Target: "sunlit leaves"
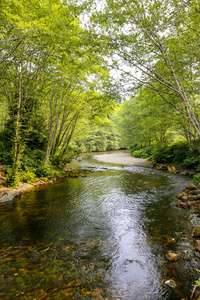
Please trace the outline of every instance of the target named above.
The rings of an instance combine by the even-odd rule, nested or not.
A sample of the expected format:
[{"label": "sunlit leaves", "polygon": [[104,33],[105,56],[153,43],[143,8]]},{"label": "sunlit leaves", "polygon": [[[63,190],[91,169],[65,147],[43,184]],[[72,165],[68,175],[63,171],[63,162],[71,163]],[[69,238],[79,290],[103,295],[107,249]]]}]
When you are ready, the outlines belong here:
[{"label": "sunlit leaves", "polygon": [[[196,107],[197,103],[195,98],[199,96],[199,90],[197,86],[199,79],[199,6],[198,2],[185,2],[172,0],[160,1],[110,1],[108,0],[103,10],[94,14],[92,21],[95,20],[98,25],[96,27],[101,34],[102,40],[107,38],[110,51],[119,57],[114,66],[120,68],[120,64],[124,64],[122,69],[126,75],[126,83],[129,79],[129,87],[136,92],[132,87],[137,88],[143,85],[148,86],[156,91],[164,101],[171,104],[173,108],[180,112],[177,102],[181,102],[183,107],[182,115],[188,118],[198,135],[200,134],[200,123],[198,113]],[[171,99],[165,97],[164,93],[173,94]],[[140,72],[136,73],[137,69]]]}]

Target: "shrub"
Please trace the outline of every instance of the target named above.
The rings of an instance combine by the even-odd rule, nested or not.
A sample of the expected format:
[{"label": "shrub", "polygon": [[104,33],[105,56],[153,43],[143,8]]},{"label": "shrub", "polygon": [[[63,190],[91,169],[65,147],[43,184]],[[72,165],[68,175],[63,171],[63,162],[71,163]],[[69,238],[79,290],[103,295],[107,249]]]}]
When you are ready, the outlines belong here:
[{"label": "shrub", "polygon": [[35,171],[43,162],[45,158],[45,152],[41,150],[31,150],[27,148],[24,153],[22,158],[22,162],[21,166],[22,170],[26,171],[27,170],[35,172]]},{"label": "shrub", "polygon": [[35,174],[36,173],[34,173],[30,171],[21,171],[19,174],[20,178],[20,182],[21,181],[28,183],[32,183],[37,180],[37,178]]},{"label": "shrub", "polygon": [[169,147],[166,145],[160,145],[156,147],[152,152],[152,154],[150,158],[151,161],[157,163],[168,163],[172,162],[173,158],[172,154],[170,152],[170,147]]},{"label": "shrub", "polygon": [[39,177],[43,177],[52,178],[54,176],[53,171],[53,169],[51,165],[49,164],[45,165],[47,166],[41,166],[36,169],[35,174]]},{"label": "shrub", "polygon": [[53,176],[57,178],[62,178],[65,174],[66,173],[62,170],[53,170]]},{"label": "shrub", "polygon": [[135,146],[131,152],[132,156],[138,158],[145,158],[145,159],[150,157],[154,148],[154,146],[147,146],[147,147],[140,149],[139,149],[136,147]]},{"label": "shrub", "polygon": [[133,145],[135,146],[131,147],[130,151],[131,149],[131,153],[132,153],[137,150],[140,150],[141,148],[141,147],[137,145]]},{"label": "shrub", "polygon": [[189,151],[189,147],[187,143],[188,142],[178,142],[180,143],[176,143],[170,147],[170,151],[172,158],[173,156],[173,161],[176,162],[182,163],[184,159],[186,159],[188,155]]},{"label": "shrub", "polygon": [[141,149],[139,150],[135,150],[132,154],[133,157],[140,158],[148,158],[149,156],[145,150],[146,149]]},{"label": "shrub", "polygon": [[200,183],[200,173],[199,173],[193,176],[194,185],[195,184],[196,184]]},{"label": "shrub", "polygon": [[[1,140],[0,140],[0,161],[2,164],[9,165],[12,163],[12,154],[10,144],[8,147],[8,145],[5,141]],[[0,134],[0,139],[1,139],[1,135]]]},{"label": "shrub", "polygon": [[186,169],[187,168],[196,168],[194,169],[198,168],[200,161],[200,159],[199,158],[195,156],[190,156],[192,157],[189,157],[185,159],[184,158],[183,165]]}]

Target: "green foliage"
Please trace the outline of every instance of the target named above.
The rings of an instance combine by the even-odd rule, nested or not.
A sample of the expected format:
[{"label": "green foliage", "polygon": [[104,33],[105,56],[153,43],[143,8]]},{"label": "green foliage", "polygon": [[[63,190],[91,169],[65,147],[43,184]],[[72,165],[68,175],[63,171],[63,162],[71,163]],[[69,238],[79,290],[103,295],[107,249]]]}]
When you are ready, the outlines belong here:
[{"label": "green foliage", "polygon": [[45,152],[41,150],[37,149],[36,150],[32,150],[28,148],[26,148],[25,152],[22,157],[22,162],[21,166],[22,170],[26,171],[27,170],[32,171],[34,172],[37,168],[43,164],[45,157]]},{"label": "green foliage", "polygon": [[171,163],[173,159],[171,153],[170,148],[165,145],[161,145],[157,146],[152,152],[152,156],[151,154],[150,160],[155,163]]},{"label": "green foliage", "polygon": [[53,171],[53,167],[49,164],[45,165],[47,166],[42,166],[42,165],[36,169],[35,173],[37,176],[38,177],[43,177],[52,178],[54,175]]},{"label": "green foliage", "polygon": [[59,178],[63,178],[63,177],[65,174],[66,173],[62,170],[56,169],[58,170],[53,170],[53,177]]},{"label": "green foliage", "polygon": [[199,166],[200,162],[200,157],[196,157],[196,155],[191,153],[191,156],[185,159],[184,158],[183,165],[186,168],[191,168],[195,169]]},{"label": "green foliage", "polygon": [[12,168],[7,167],[6,169],[7,185],[11,187],[15,187],[19,186],[20,182],[20,176],[19,171],[14,175],[16,176],[13,176],[13,172]]},{"label": "green foliage", "polygon": [[36,181],[37,181],[37,179],[36,174],[30,171],[20,171],[19,173],[19,177],[20,181],[28,183],[32,183]]},{"label": "green foliage", "polygon": [[[73,1],[68,5],[62,1],[52,0],[50,4],[46,1],[24,1],[19,0],[11,1],[5,0],[0,9],[1,20],[0,31],[1,44],[0,49],[0,65],[1,69],[0,88],[0,128],[4,131],[7,122],[7,137],[10,142],[10,147],[1,146],[0,153],[0,161],[12,166],[13,170],[12,177],[17,176],[18,169],[25,171],[36,172],[50,176],[50,170],[42,170],[40,165],[48,163],[51,156],[57,156],[53,162],[54,166],[70,162],[73,155],[68,149],[69,143],[74,135],[80,119],[92,120],[97,117],[102,118],[110,114],[114,106],[113,94],[108,92],[109,88],[109,73],[105,66],[105,59],[100,54],[99,40],[85,29],[80,27],[79,16],[86,7],[78,1]],[[45,152],[45,157],[38,157],[34,151],[38,149]]]},{"label": "green foliage", "polygon": [[0,163],[4,164],[5,165],[11,165],[12,161],[12,151],[11,153],[12,147],[11,140],[9,140],[9,134],[8,136],[7,132],[1,132],[0,135]]},{"label": "green foliage", "polygon": [[139,149],[141,150],[136,150],[133,152],[132,153],[133,157],[140,158],[145,158],[145,159],[149,157],[149,156],[145,150],[146,149]]},{"label": "green foliage", "polygon": [[165,145],[160,144],[162,145],[149,146],[142,148],[139,149],[138,145],[134,147],[131,152],[134,157],[143,158],[148,158],[151,162],[156,163],[172,163],[179,164],[186,168],[192,168],[198,170],[196,171],[200,171],[200,159],[198,151],[195,148],[193,151],[189,150],[189,146],[188,146],[187,142],[178,142],[176,143],[175,143],[170,146],[165,144]]},{"label": "green foliage", "polygon": [[195,184],[196,184],[200,183],[200,173],[199,173],[193,176],[194,185]]},{"label": "green foliage", "polygon": [[189,146],[187,142],[186,141],[184,142],[178,142],[172,145],[170,148],[171,153],[172,153],[174,163],[175,162],[180,162],[180,163],[184,161],[189,154]]},{"label": "green foliage", "polygon": [[139,150],[137,146],[136,146],[132,149],[131,153],[133,156],[134,157],[138,158],[142,158],[146,159],[150,157],[152,154],[152,152],[154,148],[154,146],[148,146],[144,148],[140,149]]},{"label": "green foliage", "polygon": [[95,152],[108,151],[117,150],[123,148],[123,144],[121,138],[121,136],[117,127],[116,122],[115,114],[113,114],[110,118],[106,118],[98,119],[97,118],[91,122],[86,123],[84,128],[85,132],[84,137],[81,137],[78,141],[77,139],[76,144],[82,151],[83,152]]},{"label": "green foliage", "polygon": [[[93,17],[93,22],[94,32],[97,28],[101,33],[102,40],[106,41],[110,48],[116,55],[113,63],[113,67],[121,69],[122,62],[130,67],[130,72],[124,67],[124,85],[131,88],[128,90],[133,93],[141,85],[146,87],[141,89],[146,92],[139,95],[140,100],[135,104],[135,113],[132,119],[133,110],[129,113],[128,108],[125,113],[125,122],[129,131],[126,135],[126,142],[131,143],[131,137],[130,132],[133,131],[132,138],[134,142],[147,144],[150,138],[163,143],[167,142],[173,136],[169,132],[168,128],[172,130],[175,125],[177,133],[185,136],[188,140],[196,135],[200,137],[199,102],[199,90],[198,86],[199,62],[198,58],[199,40],[199,36],[200,32],[199,27],[200,17],[198,1],[190,1],[185,5],[180,1],[156,0],[158,1],[134,1],[130,0],[124,1],[121,0],[117,1],[106,1],[107,5],[100,11],[95,11]],[[133,76],[132,72],[132,68],[142,73],[142,76]],[[126,32],[124,28],[130,28]],[[141,102],[145,99],[146,104]],[[117,58],[118,53],[120,59]]]}]

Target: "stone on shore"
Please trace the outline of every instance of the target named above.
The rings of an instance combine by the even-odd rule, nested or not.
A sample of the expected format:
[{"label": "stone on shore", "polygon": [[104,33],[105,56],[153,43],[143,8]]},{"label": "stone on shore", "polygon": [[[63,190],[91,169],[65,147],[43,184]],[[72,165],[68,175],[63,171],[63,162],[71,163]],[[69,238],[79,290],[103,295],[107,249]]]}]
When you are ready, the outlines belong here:
[{"label": "stone on shore", "polygon": [[13,200],[15,198],[21,196],[22,192],[19,190],[12,190],[14,191],[9,191],[4,194],[0,199],[0,203],[9,202]]},{"label": "stone on shore", "polygon": [[179,199],[182,199],[182,197],[187,196],[187,193],[185,192],[181,192],[175,196]]},{"label": "stone on shore", "polygon": [[197,186],[192,183],[191,182],[187,188],[187,189],[191,191],[192,190],[197,190]]}]

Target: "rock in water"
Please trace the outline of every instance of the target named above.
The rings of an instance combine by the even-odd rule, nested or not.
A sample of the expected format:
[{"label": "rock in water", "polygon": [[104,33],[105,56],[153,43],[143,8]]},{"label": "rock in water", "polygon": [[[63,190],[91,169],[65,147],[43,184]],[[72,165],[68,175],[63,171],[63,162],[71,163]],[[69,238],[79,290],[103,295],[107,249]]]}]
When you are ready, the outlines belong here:
[{"label": "rock in water", "polygon": [[199,237],[200,235],[200,225],[196,225],[193,230],[192,235],[194,237]]},{"label": "rock in water", "polygon": [[196,243],[195,249],[199,252],[200,252],[200,240],[197,240]]},{"label": "rock in water", "polygon": [[166,285],[172,288],[175,288],[177,286],[175,281],[172,279],[168,280],[165,282]]},{"label": "rock in water", "polygon": [[166,254],[166,258],[171,262],[176,262],[179,258],[179,254],[177,254],[173,252],[169,252]]}]

